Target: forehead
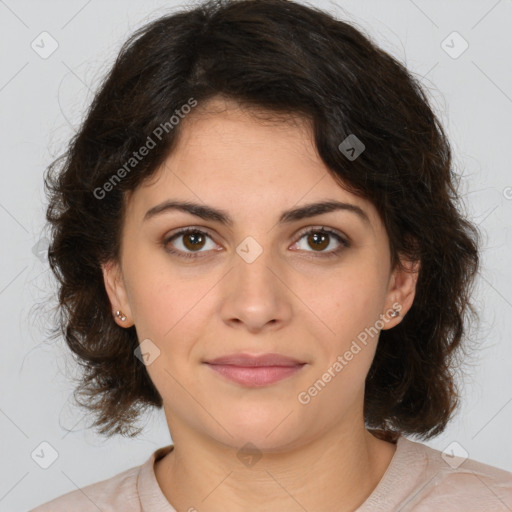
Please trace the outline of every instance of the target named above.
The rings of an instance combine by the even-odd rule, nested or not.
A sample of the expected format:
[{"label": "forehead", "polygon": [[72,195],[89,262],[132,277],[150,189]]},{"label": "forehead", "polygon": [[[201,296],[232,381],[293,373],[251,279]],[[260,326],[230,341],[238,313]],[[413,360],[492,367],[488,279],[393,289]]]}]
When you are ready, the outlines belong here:
[{"label": "forehead", "polygon": [[182,121],[181,134],[177,146],[166,163],[176,163],[182,159],[191,164],[201,160],[203,165],[218,163],[220,159],[224,164],[219,167],[231,168],[230,163],[234,162],[240,171],[247,167],[256,168],[260,160],[259,170],[263,177],[269,178],[271,173],[264,173],[264,167],[281,162],[280,168],[284,171],[290,162],[297,164],[297,160],[310,162],[309,170],[318,173],[326,172],[317,164],[321,163],[314,144],[311,123],[307,118],[296,115],[271,112],[260,109],[243,107],[233,101],[216,99],[197,109]]},{"label": "forehead", "polygon": [[334,177],[317,153],[311,123],[307,119],[297,116],[287,117],[264,111],[248,110],[230,102],[218,101],[198,110],[182,121],[180,137],[172,152],[150,180],[139,187],[131,197],[132,207],[136,209],[139,217],[156,204],[171,199],[191,200],[195,203],[202,203],[230,212],[235,219],[244,217],[251,218],[272,212],[275,217],[285,209],[322,200],[334,200],[352,203],[365,211],[370,219],[370,225],[374,226],[380,221],[373,205],[368,201],[347,191]]}]

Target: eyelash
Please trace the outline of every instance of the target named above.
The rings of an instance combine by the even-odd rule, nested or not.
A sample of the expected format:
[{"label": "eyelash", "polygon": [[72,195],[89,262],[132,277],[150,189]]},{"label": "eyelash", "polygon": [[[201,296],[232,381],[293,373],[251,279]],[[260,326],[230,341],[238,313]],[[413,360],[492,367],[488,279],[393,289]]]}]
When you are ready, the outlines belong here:
[{"label": "eyelash", "polygon": [[[336,232],[330,229],[322,227],[323,228],[314,228],[301,232],[299,236],[298,241],[302,239],[306,235],[313,233],[325,233],[335,238],[342,245],[337,249],[322,253],[316,253],[322,258],[326,258],[337,257],[342,251],[350,246],[350,244]],[[168,252],[184,258],[194,258],[201,257],[201,252],[191,253],[187,253],[169,248],[168,244],[176,238],[187,233],[198,233],[212,238],[208,233],[197,228],[192,227],[188,227],[180,230],[171,236],[166,238],[163,242],[164,249]]]}]

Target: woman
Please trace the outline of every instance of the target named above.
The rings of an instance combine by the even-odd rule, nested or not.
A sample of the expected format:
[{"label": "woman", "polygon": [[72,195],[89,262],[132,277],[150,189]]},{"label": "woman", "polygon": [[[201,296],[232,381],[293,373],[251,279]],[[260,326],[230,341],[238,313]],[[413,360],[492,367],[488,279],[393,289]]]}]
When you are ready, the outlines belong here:
[{"label": "woman", "polygon": [[443,431],[459,403],[452,369],[463,342],[474,276],[478,268],[478,230],[458,212],[449,143],[421,88],[403,66],[350,25],[313,8],[285,0],[211,2],[164,17],[142,28],[126,42],[62,162],[52,164],[46,179],[50,201],[47,216],[54,231],[48,259],[60,282],[61,332],[86,369],[79,392],[95,418],[94,426],[104,435],[136,435],[135,421],[147,407],[163,407],[173,443],[154,452],[146,463],[35,508],[37,512],[68,510],[177,511],[311,511],[506,510],[512,508],[512,473],[435,450],[404,435],[430,439]]}]

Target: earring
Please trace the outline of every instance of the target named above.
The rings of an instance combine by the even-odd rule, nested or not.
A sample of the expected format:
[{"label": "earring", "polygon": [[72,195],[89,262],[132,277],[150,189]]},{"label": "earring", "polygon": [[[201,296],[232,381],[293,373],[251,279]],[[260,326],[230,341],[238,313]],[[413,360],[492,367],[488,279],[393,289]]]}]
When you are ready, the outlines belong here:
[{"label": "earring", "polygon": [[124,322],[127,318],[121,311],[117,310],[115,313],[115,316],[120,319],[120,320]]},{"label": "earring", "polygon": [[389,315],[394,318],[395,317],[399,316],[399,310],[394,308],[393,307],[393,312]]}]

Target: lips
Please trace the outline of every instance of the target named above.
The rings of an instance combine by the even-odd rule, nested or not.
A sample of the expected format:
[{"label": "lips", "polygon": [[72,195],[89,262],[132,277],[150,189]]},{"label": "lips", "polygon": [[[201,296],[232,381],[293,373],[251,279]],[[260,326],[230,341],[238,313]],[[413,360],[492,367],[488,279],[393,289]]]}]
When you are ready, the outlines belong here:
[{"label": "lips", "polygon": [[305,364],[305,362],[275,353],[270,353],[254,355],[243,353],[238,353],[236,354],[231,354],[206,361],[208,364],[229,365],[249,367],[278,366],[287,367]]},{"label": "lips", "polygon": [[261,387],[277,382],[293,375],[303,368],[306,363],[293,358],[274,353],[270,353],[257,355],[239,353],[219,357],[205,362],[214,372],[222,377],[245,387]]}]

